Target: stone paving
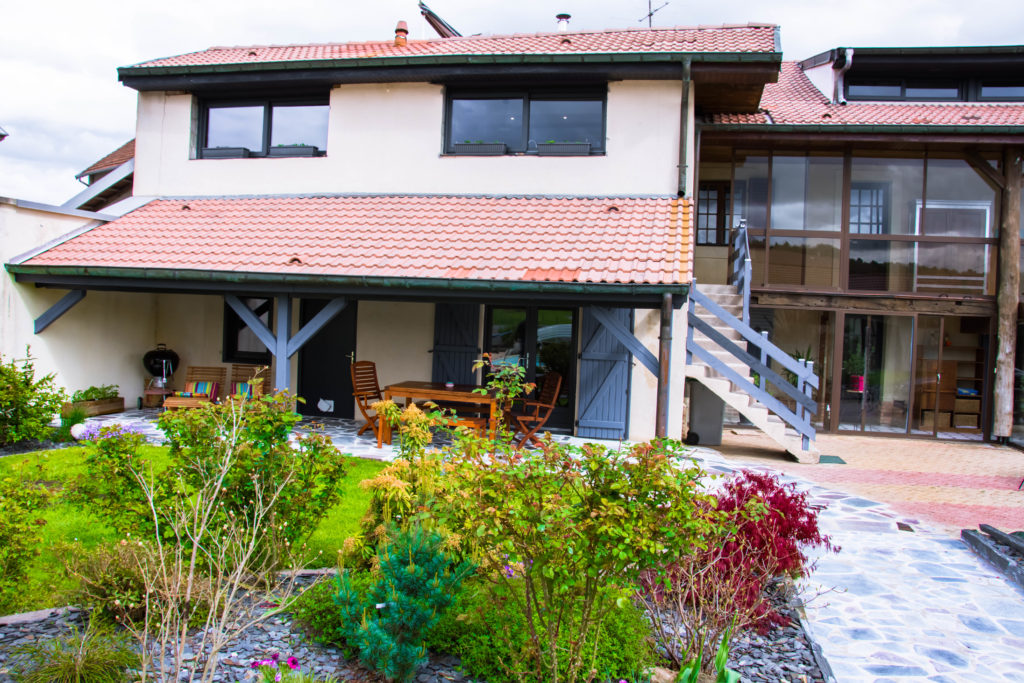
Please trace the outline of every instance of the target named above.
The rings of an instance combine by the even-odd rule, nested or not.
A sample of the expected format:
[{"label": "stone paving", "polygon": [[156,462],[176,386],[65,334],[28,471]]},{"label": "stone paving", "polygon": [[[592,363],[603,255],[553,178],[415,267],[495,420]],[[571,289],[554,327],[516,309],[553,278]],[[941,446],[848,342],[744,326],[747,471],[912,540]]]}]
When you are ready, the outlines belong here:
[{"label": "stone paving", "polygon": [[[808,596],[819,594],[806,608],[808,627],[839,682],[933,681],[940,683],[991,681],[1024,681],[1024,594],[972,553],[946,529],[936,528],[884,503],[808,479],[807,474],[828,472],[827,465],[797,467],[767,458],[726,457],[714,449],[697,448],[694,455],[712,472],[727,473],[743,468],[773,472],[786,471],[782,478],[809,492],[813,501],[828,506],[820,515],[821,528],[843,549],[838,554],[821,554],[815,574],[803,585]],[[392,459],[390,448],[378,450],[372,436],[355,437],[359,423],[333,419],[319,421],[338,447],[360,457]],[[96,421],[137,424],[157,444],[163,437],[151,424],[156,411],[133,411],[101,418]],[[872,438],[867,445],[855,447],[872,459],[889,445]],[[965,459],[963,476],[991,476],[979,470],[976,450],[972,468]],[[997,448],[995,454],[1015,467],[1016,456]],[[943,450],[941,442],[929,442],[930,451]],[[914,470],[913,463],[906,461],[907,470]],[[991,485],[985,478],[974,483]]]},{"label": "stone paving", "polygon": [[[817,503],[829,505],[819,516],[821,528],[842,548],[838,554],[820,554],[816,571],[803,586],[808,597],[821,593],[806,608],[810,632],[839,682],[924,680],[940,682],[1024,681],[1024,594],[969,550],[959,539],[879,502],[787,474],[782,480],[793,481]],[[723,473],[745,468],[778,473],[778,464],[728,458],[713,450],[701,447],[696,452],[707,468]]]}]

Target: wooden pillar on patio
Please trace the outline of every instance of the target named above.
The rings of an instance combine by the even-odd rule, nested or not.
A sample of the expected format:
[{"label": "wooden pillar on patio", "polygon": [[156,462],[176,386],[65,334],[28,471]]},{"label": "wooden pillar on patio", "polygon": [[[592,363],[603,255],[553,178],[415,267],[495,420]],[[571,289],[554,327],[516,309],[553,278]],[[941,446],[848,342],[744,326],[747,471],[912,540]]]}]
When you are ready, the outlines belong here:
[{"label": "wooden pillar on patio", "polygon": [[1003,175],[1005,179],[1005,187],[1002,193],[1000,229],[997,304],[997,346],[994,391],[993,419],[993,437],[1007,437],[1012,434],[1017,322],[1020,281],[1020,224],[1022,173],[1022,149],[1017,147],[1005,147],[1003,159]]}]

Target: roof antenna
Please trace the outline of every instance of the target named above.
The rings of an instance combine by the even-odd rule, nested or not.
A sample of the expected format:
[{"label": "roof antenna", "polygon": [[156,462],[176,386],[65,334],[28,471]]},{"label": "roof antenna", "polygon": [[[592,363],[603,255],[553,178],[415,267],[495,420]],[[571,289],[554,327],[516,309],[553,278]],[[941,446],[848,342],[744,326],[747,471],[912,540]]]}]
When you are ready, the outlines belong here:
[{"label": "roof antenna", "polygon": [[642,23],[646,18],[649,28],[652,28],[652,22],[654,14],[662,9],[667,6],[669,2],[664,2],[661,6],[652,9],[652,4],[651,0],[648,0],[648,13],[643,17],[642,17],[637,21]]},{"label": "roof antenna", "polygon": [[422,0],[419,4],[419,8],[423,16],[428,23],[438,34],[441,38],[462,37],[459,32],[428,7]]}]

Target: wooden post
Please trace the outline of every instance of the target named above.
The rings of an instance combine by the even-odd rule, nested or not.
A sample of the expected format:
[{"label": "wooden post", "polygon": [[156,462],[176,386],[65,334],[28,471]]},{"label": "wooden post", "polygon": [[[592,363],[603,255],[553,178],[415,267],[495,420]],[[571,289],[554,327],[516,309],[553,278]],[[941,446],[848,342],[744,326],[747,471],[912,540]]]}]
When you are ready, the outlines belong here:
[{"label": "wooden post", "polygon": [[999,279],[997,295],[997,348],[994,389],[993,424],[993,437],[1007,437],[1012,434],[1017,321],[1020,281],[1020,223],[1022,176],[1021,148],[1007,146],[1004,150],[1003,167],[1006,185],[1002,193],[999,252]]},{"label": "wooden post", "polygon": [[[767,367],[769,361],[767,351],[767,345],[762,345],[760,348],[760,362]],[[759,388],[762,390],[766,390],[766,378],[762,372],[759,376]],[[769,333],[766,329],[760,333],[765,342],[767,342]]]},{"label": "wooden post", "polygon": [[656,422],[656,436],[660,438],[666,438],[668,434],[669,400],[669,392],[671,373],[671,355],[673,312],[672,297],[671,293],[664,293],[662,301],[660,323],[659,368],[657,391]]},{"label": "wooden post", "polygon": [[275,390],[280,391],[290,391],[290,359],[288,353],[288,344],[291,327],[291,296],[284,294],[278,294],[277,299],[276,322],[277,332],[275,340],[274,358],[275,376]]}]

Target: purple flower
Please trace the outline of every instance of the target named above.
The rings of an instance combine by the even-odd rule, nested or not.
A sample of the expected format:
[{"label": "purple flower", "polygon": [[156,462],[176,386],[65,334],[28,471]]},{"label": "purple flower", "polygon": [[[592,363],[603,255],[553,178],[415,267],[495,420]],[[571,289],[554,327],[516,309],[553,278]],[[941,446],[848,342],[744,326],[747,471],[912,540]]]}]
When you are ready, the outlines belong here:
[{"label": "purple flower", "polygon": [[505,566],[504,564],[504,571],[507,577],[512,578],[515,574],[514,570],[510,565],[506,564]]},{"label": "purple flower", "polygon": [[280,656],[279,653],[272,653],[270,657],[271,660],[276,663],[279,659]]},{"label": "purple flower", "polygon": [[280,683],[282,677],[280,672],[279,671],[275,677],[275,683]]},{"label": "purple flower", "polygon": [[299,662],[295,656],[289,656],[286,662],[289,668],[293,670],[296,670],[300,668]]},{"label": "purple flower", "polygon": [[259,660],[255,660],[250,664],[250,668],[255,669],[259,668],[260,664],[261,664]]}]

